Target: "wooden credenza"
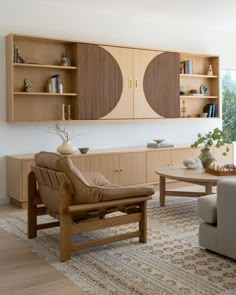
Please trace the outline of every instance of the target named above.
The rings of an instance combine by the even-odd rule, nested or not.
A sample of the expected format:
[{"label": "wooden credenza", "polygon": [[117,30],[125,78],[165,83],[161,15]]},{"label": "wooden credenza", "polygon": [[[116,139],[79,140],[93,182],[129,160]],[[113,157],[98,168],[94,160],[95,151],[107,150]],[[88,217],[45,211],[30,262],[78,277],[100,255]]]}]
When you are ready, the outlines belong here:
[{"label": "wooden credenza", "polygon": [[[102,173],[110,182],[123,185],[127,185],[149,183],[159,183],[159,179],[155,172],[156,169],[163,166],[170,165],[181,164],[185,158],[196,158],[200,153],[200,149],[192,149],[188,147],[162,148],[158,149],[140,148],[124,148],[104,150],[94,150],[85,155],[78,153],[73,154],[70,157],[76,167],[82,171],[94,171]],[[11,201],[23,209],[26,206],[28,197],[28,187],[27,178],[30,171],[30,167],[34,164],[34,154],[23,154],[21,155],[10,155],[6,156],[7,193],[7,195]],[[229,163],[233,163],[234,159],[233,150],[233,146],[230,144],[230,150],[226,157],[221,156],[221,150],[216,148],[213,149],[218,164]]]}]

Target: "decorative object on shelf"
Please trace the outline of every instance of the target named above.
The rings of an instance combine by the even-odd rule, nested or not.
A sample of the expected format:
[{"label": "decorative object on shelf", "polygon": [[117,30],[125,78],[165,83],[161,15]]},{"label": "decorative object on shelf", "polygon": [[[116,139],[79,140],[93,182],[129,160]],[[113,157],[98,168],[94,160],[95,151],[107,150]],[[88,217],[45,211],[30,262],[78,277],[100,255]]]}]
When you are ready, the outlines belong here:
[{"label": "decorative object on shelf", "polygon": [[209,65],[208,72],[207,70],[207,75],[212,76],[213,76],[213,70],[212,65]]},{"label": "decorative object on shelf", "polygon": [[200,113],[200,117],[202,118],[206,118],[208,115],[208,113]]},{"label": "decorative object on shelf", "polygon": [[[219,148],[223,146],[228,143],[227,135],[222,131],[218,128],[213,129],[215,130],[209,132],[202,136],[199,132],[198,134],[198,138],[191,146],[191,148],[197,148],[200,144],[200,146],[203,145],[203,148],[201,149],[201,153],[199,156],[202,162],[204,168],[208,167],[215,159],[213,155],[210,150],[211,147],[214,146],[217,148]],[[226,156],[229,149],[228,144],[225,150],[221,155]]]},{"label": "decorative object on shelf", "polygon": [[194,170],[198,169],[202,169],[203,167],[201,160],[199,158],[191,159],[193,158],[188,158],[183,160],[183,164],[189,169]]},{"label": "decorative object on shelf", "polygon": [[61,116],[61,120],[65,120],[65,104],[62,104]]},{"label": "decorative object on shelf", "polygon": [[82,154],[86,154],[88,152],[89,148],[88,147],[84,147],[82,148],[78,148],[78,149],[81,153]]},{"label": "decorative object on shelf", "polygon": [[221,165],[223,166],[217,165],[211,165],[205,169],[205,172],[215,175],[220,176],[225,176],[236,175],[236,166],[232,164],[227,164],[225,165]]},{"label": "decorative object on shelf", "polygon": [[58,147],[57,150],[58,152],[62,154],[67,155],[71,154],[75,152],[77,148],[72,144],[71,144],[70,140],[76,136],[81,135],[81,133],[73,134],[75,133],[67,131],[67,125],[63,126],[65,127],[62,126],[58,123],[56,123],[53,127],[49,127],[51,131],[48,132],[57,135],[62,139],[63,143],[63,144]]},{"label": "decorative object on shelf", "polygon": [[33,92],[34,90],[34,88],[32,80],[28,78],[25,78],[24,81],[24,91],[27,92]]},{"label": "decorative object on shelf", "polygon": [[71,105],[68,105],[67,108],[67,120],[71,120]]},{"label": "decorative object on shelf", "polygon": [[68,52],[65,53],[67,54],[63,54],[61,60],[61,65],[64,66],[70,66],[71,64]]},{"label": "decorative object on shelf", "polygon": [[63,55],[61,59],[61,65],[64,66],[68,66],[66,55]]},{"label": "decorative object on shelf", "polygon": [[191,89],[189,92],[189,95],[199,94],[199,90],[195,89]]},{"label": "decorative object on shelf", "polygon": [[200,87],[200,93],[204,95],[204,96],[209,95],[210,95],[210,92],[208,86],[206,84],[202,84]]},{"label": "decorative object on shelf", "polygon": [[183,119],[184,118],[186,117],[186,111],[187,109],[185,105],[185,100],[183,100],[182,103],[181,111]]},{"label": "decorative object on shelf", "polygon": [[154,140],[156,144],[159,145],[166,140],[162,139],[154,139],[153,142]]}]

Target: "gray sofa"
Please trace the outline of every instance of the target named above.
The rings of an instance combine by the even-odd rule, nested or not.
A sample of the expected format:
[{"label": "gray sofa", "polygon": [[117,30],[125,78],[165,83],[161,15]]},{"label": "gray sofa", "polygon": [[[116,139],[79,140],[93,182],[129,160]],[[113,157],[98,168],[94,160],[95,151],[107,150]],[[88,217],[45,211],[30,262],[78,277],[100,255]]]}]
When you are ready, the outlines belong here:
[{"label": "gray sofa", "polygon": [[217,194],[210,195],[201,197],[198,200],[197,214],[204,222],[200,223],[199,234],[199,244],[200,246],[231,258],[236,259],[236,179],[228,178],[229,179],[224,179],[218,182],[217,187]]}]

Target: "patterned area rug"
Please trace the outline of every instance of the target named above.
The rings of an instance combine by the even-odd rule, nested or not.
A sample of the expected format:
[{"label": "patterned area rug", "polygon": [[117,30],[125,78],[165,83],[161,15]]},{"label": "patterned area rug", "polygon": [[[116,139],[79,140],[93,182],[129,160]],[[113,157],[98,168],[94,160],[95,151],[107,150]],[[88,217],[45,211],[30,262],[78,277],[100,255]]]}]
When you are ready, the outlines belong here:
[{"label": "patterned area rug", "polygon": [[[84,250],[74,253],[72,259],[65,263],[59,262],[58,229],[49,229],[41,231],[38,237],[32,240],[27,239],[26,228],[26,218],[18,217],[11,217],[0,220],[0,226],[10,233],[24,240],[29,247],[58,270],[62,272],[83,290],[94,295],[162,295],[215,295],[220,294],[229,295],[236,294],[236,261],[232,260],[202,249],[198,245],[198,229],[200,220],[196,217],[196,198],[167,198],[166,207],[159,208],[159,201],[155,199],[149,203],[148,216],[148,235],[149,239],[147,244],[138,243],[136,239],[118,242]],[[111,230],[99,231],[88,235],[74,236],[76,240],[100,237],[108,234],[121,233],[127,231],[127,226],[122,226]],[[134,229],[134,225],[128,227]],[[45,221],[45,217],[40,220]]]}]

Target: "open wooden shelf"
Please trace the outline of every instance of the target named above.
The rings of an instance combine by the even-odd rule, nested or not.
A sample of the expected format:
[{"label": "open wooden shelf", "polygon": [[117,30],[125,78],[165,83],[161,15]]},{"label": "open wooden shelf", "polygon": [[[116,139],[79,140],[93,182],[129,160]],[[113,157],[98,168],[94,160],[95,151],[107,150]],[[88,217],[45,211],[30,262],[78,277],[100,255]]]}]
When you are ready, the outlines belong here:
[{"label": "open wooden shelf", "polygon": [[14,63],[14,66],[17,67],[28,67],[39,68],[52,69],[69,70],[76,70],[77,68],[78,67],[72,66],[65,66],[55,65],[39,64],[35,64],[19,63]]},{"label": "open wooden shelf", "polygon": [[186,98],[192,98],[197,99],[202,98],[213,99],[217,99],[217,96],[205,96],[207,95],[203,96],[199,96],[201,95],[197,96],[185,95],[179,97],[183,99]]},{"label": "open wooden shelf", "polygon": [[40,92],[14,92],[14,95],[35,96],[77,96],[77,94],[75,93],[56,93]]},{"label": "open wooden shelf", "polygon": [[210,78],[210,79],[214,78],[218,78],[218,76],[212,75],[213,76],[208,75],[194,74],[180,74],[180,77],[183,78],[208,78],[206,79]]}]

